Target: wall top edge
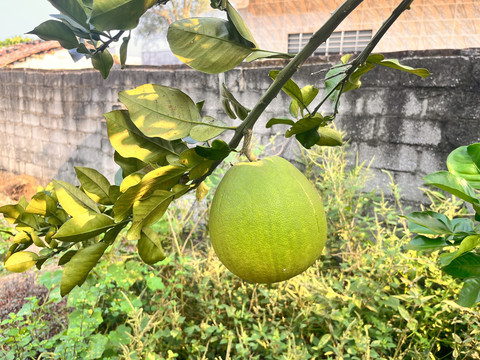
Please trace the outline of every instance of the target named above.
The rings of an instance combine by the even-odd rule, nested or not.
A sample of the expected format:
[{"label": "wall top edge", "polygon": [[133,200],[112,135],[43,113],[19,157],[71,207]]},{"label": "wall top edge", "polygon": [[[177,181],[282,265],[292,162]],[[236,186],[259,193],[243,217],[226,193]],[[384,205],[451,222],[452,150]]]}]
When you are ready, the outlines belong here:
[{"label": "wall top edge", "polygon": [[[382,52],[385,58],[405,59],[410,58],[422,58],[475,57],[480,56],[480,47],[479,48],[451,49],[414,50],[410,51]],[[152,71],[194,71],[183,63],[179,65],[163,65],[159,66],[145,65],[127,65],[124,70],[113,68],[112,71],[124,72],[135,71],[143,71],[147,70]],[[0,72],[46,73],[53,73],[57,74],[68,73],[92,73],[97,71],[93,69],[42,69],[14,68],[2,67]],[[276,67],[283,66],[288,63],[288,60],[275,60],[267,59],[249,63],[242,63],[236,69],[251,69],[267,67]],[[330,56],[311,56],[303,65],[329,64],[338,63],[342,55],[332,55]]]}]

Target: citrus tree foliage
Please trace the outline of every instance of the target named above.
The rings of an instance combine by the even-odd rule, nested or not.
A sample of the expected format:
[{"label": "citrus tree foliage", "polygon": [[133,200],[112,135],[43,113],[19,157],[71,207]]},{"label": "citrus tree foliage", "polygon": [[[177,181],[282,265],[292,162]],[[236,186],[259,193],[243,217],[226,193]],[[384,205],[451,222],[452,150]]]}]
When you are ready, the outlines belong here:
[{"label": "citrus tree foliage", "polygon": [[[22,272],[34,266],[40,269],[47,260],[55,258],[64,268],[61,284],[62,297],[83,283],[89,273],[121,232],[125,231],[128,239],[136,243],[139,255],[149,265],[164,259],[161,238],[149,227],[162,217],[170,204],[183,195],[195,190],[197,199],[201,200],[209,190],[203,181],[244,140],[243,152],[248,155],[248,135],[262,112],[282,89],[291,99],[288,109],[289,117],[271,119],[266,126],[289,125],[285,137],[294,136],[305,147],[342,145],[341,135],[330,126],[336,116],[340,97],[343,93],[360,87],[360,77],[376,66],[385,66],[426,77],[428,70],[402,66],[395,60],[387,60],[381,55],[372,55],[372,50],[388,28],[414,0],[403,0],[374,37],[368,47],[352,60],[347,57],[325,74],[327,93],[320,96],[320,90],[311,84],[301,88],[290,78],[294,72],[363,0],[347,0],[317,32],[303,50],[295,56],[260,49],[247,26],[233,6],[227,0],[211,0],[212,8],[227,13],[227,20],[205,17],[184,19],[172,23],[168,30],[168,41],[174,54],[192,68],[207,73],[220,73],[232,69],[243,61],[252,61],[262,58],[293,58],[282,70],[269,72],[272,84],[252,110],[243,106],[223,83],[220,91],[221,101],[225,111],[225,119],[217,119],[203,112],[203,101],[197,103],[181,90],[158,84],[146,84],[119,92],[119,98],[126,110],[115,110],[105,114],[110,142],[115,150],[114,159],[121,169],[118,184],[112,184],[95,169],[80,167],[75,168],[80,186],[57,180],[37,192],[30,202],[22,198],[18,204],[7,205],[0,208],[6,220],[15,226],[12,244],[5,259],[5,269],[15,272]],[[124,32],[133,29],[147,10],[156,4],[157,0],[48,0],[61,12],[31,31],[43,39],[59,41],[64,48],[70,49],[73,57],[84,56],[91,58],[94,67],[106,78],[114,61],[107,48],[109,44],[122,38]],[[318,110],[329,97],[335,104],[332,114],[323,114]],[[125,65],[129,36],[124,36],[119,58]],[[38,254],[28,249],[33,245],[42,248]],[[230,137],[229,143],[219,138],[219,134],[224,139]]]},{"label": "citrus tree foliage", "polygon": [[407,245],[407,249],[419,251],[434,251],[439,250],[443,253],[439,256],[441,268],[445,273],[463,281],[463,287],[459,296],[459,304],[468,307],[480,302],[480,256],[478,252],[480,248],[480,198],[479,194],[480,186],[480,142],[466,146],[462,146],[451,152],[447,159],[447,165],[448,171],[440,171],[427,175],[424,179],[427,184],[441,189],[463,200],[470,205],[474,213],[473,218],[463,217],[450,219],[443,214],[431,211],[413,212],[407,216],[410,230],[417,234]]}]

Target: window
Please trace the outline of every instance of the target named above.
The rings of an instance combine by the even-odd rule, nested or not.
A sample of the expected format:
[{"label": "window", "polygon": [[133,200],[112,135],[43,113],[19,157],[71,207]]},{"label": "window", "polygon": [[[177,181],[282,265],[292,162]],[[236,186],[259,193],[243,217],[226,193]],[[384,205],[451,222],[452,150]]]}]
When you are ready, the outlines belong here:
[{"label": "window", "polygon": [[[340,54],[358,52],[364,49],[372,37],[372,30],[355,30],[351,31],[343,31],[333,32],[330,38],[315,51],[314,55],[323,55]],[[306,44],[314,33],[297,33],[297,34],[288,34],[288,53],[298,53]]]}]

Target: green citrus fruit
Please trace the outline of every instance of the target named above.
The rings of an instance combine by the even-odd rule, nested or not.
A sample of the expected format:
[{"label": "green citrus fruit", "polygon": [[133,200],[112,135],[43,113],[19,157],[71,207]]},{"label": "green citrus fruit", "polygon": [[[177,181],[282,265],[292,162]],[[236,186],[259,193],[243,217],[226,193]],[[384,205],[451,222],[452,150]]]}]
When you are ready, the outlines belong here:
[{"label": "green citrus fruit", "polygon": [[326,219],[321,198],[315,188],[301,172],[286,160],[279,157],[267,157],[260,161],[238,164],[229,169],[217,188],[211,207],[209,228],[211,241],[218,258],[231,271],[248,282],[257,283],[272,283],[286,280],[304,271],[313,264],[320,255],[324,247],[326,239]]}]

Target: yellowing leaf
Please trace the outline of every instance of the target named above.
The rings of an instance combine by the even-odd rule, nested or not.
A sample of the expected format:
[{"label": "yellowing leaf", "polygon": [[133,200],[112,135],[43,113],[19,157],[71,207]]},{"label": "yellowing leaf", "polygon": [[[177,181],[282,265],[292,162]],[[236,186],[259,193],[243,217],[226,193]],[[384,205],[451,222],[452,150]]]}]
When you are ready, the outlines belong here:
[{"label": "yellowing leaf", "polygon": [[60,204],[67,213],[72,216],[76,216],[81,215],[87,213],[100,213],[100,212],[95,202],[91,199],[83,192],[75,186],[63,181],[58,180],[54,180],[55,191]]},{"label": "yellowing leaf", "polygon": [[90,239],[105,232],[115,225],[113,219],[104,214],[98,214],[87,213],[79,215],[73,217],[62,225],[53,238],[60,241],[71,242],[78,242]]},{"label": "yellowing leaf", "polygon": [[180,139],[189,135],[191,128],[195,125],[202,124],[202,119],[197,107],[191,98],[180,90],[162,85],[150,84],[144,84],[134,89],[119,92],[119,99],[125,104],[129,111],[131,119],[137,128],[147,137],[159,137],[168,140]]},{"label": "yellowing leaf", "polygon": [[196,197],[197,201],[199,201],[203,200],[208,193],[208,191],[211,189],[205,184],[206,183],[202,181],[199,185],[196,190]]},{"label": "yellowing leaf", "polygon": [[4,267],[9,271],[19,273],[24,272],[34,266],[39,257],[35,253],[27,251],[23,251],[12,254],[5,262]]}]

